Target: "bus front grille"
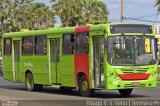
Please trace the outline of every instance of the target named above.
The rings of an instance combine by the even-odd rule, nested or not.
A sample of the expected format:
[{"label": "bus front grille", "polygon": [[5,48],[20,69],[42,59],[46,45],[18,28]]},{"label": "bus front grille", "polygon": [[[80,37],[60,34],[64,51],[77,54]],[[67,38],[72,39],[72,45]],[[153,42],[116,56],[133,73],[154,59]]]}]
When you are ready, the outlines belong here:
[{"label": "bus front grille", "polygon": [[122,69],[122,72],[125,74],[135,74],[135,73],[139,74],[143,74],[147,72],[149,70],[147,69],[139,69],[135,70],[131,69]]}]

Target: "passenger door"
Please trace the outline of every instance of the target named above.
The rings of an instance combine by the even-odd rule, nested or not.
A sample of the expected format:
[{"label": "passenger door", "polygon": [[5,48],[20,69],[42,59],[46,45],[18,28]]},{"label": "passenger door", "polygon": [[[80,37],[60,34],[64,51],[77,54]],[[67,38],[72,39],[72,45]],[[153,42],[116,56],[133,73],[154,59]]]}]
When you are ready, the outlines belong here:
[{"label": "passenger door", "polygon": [[102,36],[94,36],[92,37],[93,43],[93,60],[94,58],[93,63],[93,73],[94,83],[95,87],[100,88],[104,88],[104,80],[105,82],[104,77],[104,37]]},{"label": "passenger door", "polygon": [[56,84],[60,82],[58,79],[60,78],[58,78],[60,63],[60,38],[54,38],[56,39],[51,39],[50,42],[50,55],[51,69],[51,83]]},{"label": "passenger door", "polygon": [[21,80],[19,78],[20,64],[20,41],[19,40],[15,40],[14,42],[13,40],[14,46],[14,73],[15,81]]}]

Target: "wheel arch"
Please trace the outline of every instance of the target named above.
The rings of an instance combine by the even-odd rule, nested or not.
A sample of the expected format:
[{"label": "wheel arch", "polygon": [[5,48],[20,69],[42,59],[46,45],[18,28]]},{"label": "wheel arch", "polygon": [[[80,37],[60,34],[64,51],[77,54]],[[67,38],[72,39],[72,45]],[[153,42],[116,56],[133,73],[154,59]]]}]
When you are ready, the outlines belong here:
[{"label": "wheel arch", "polygon": [[25,73],[25,78],[27,74],[30,73],[33,75],[32,71],[28,70],[26,70]]},{"label": "wheel arch", "polygon": [[77,86],[79,84],[80,78],[84,75],[85,75],[88,81],[89,83],[89,81],[86,74],[83,72],[79,72],[77,75]]}]

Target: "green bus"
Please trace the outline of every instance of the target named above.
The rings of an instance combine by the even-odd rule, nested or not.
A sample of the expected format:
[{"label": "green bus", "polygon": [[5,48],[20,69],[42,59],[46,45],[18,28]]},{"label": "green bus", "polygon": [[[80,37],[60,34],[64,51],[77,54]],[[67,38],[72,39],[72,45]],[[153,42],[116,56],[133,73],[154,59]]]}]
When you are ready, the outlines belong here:
[{"label": "green bus", "polygon": [[52,28],[40,30],[23,30],[20,32],[13,32],[4,34],[2,38],[2,42],[3,48],[2,52],[3,56],[3,75],[4,79],[11,81],[16,82],[26,83],[26,86],[29,91],[41,90],[43,86],[49,86],[56,87],[62,89],[72,89],[77,88],[81,96],[89,96],[94,93],[95,90],[118,90],[121,95],[126,96],[131,94],[134,88],[153,88],[157,86],[157,67],[156,44],[155,33],[153,27],[154,26],[142,24],[118,23],[110,23],[106,24],[102,24],[94,25],[90,24],[85,26],[70,27],[58,28]]}]

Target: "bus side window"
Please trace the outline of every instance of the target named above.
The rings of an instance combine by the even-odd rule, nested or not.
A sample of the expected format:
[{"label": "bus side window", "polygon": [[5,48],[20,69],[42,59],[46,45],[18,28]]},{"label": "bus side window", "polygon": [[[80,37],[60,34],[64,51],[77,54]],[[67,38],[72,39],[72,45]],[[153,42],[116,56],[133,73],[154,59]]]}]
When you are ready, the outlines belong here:
[{"label": "bus side window", "polygon": [[32,55],[34,51],[34,37],[32,36],[28,36],[30,37],[23,37],[22,40],[22,54],[28,54]]},{"label": "bus side window", "polygon": [[10,38],[5,38],[4,41],[4,55],[11,55],[12,51],[12,39]]},{"label": "bus side window", "polygon": [[89,38],[88,33],[78,33],[76,36],[76,54],[88,54],[89,50],[89,43],[88,45]]},{"label": "bus side window", "polygon": [[42,55],[48,54],[47,53],[47,36],[43,35],[35,37],[35,54]]},{"label": "bus side window", "polygon": [[63,55],[70,55],[74,53],[74,34],[64,34],[63,37]]}]

